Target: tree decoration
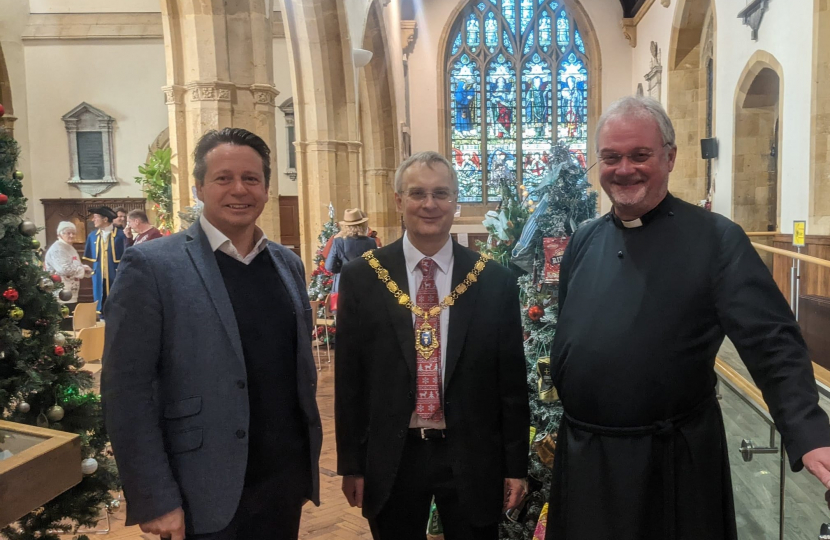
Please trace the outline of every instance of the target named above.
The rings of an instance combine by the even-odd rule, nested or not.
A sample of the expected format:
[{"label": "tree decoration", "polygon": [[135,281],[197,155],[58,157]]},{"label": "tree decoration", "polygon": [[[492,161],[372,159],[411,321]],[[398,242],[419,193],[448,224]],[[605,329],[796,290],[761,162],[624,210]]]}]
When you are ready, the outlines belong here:
[{"label": "tree decoration", "polygon": [[58,294],[59,299],[62,301],[67,302],[71,300],[73,295],[73,294],[70,290],[66,289],[62,289]]},{"label": "tree decoration", "polygon": [[[332,287],[332,274],[325,269],[325,261],[326,257],[324,251],[329,242],[340,230],[338,223],[334,220],[334,209],[330,202],[329,207],[329,221],[325,223],[321,232],[318,237],[319,245],[314,260],[314,269],[312,272],[308,292],[309,298],[313,300],[323,300],[330,294]],[[317,315],[322,317],[322,311],[323,307],[321,304],[320,311]]]},{"label": "tree decoration", "polygon": [[13,306],[8,312],[9,317],[14,321],[20,321],[24,316],[24,311],[18,306]]},{"label": "tree decoration", "polygon": [[88,476],[94,474],[98,470],[99,464],[97,460],[93,458],[86,458],[81,463],[81,470],[83,474]]},{"label": "tree decoration", "polygon": [[4,116],[5,112],[5,109],[3,105],[1,103],[0,106],[0,117]]},{"label": "tree decoration", "polygon": [[66,342],[66,336],[65,334],[61,332],[57,332],[54,336],[54,337],[53,341],[56,346],[63,346]]},{"label": "tree decoration", "polygon": [[20,231],[23,235],[31,237],[37,233],[37,228],[34,222],[30,220],[26,219],[20,223],[19,228]]},{"label": "tree decoration", "polygon": [[45,277],[41,277],[38,283],[38,287],[43,291],[51,293],[54,289],[54,283],[49,277],[43,276]]},{"label": "tree decoration", "polygon": [[544,308],[537,305],[533,305],[528,308],[527,312],[530,319],[535,322],[539,321],[543,317],[545,313]]},{"label": "tree decoration", "polygon": [[4,291],[3,294],[4,299],[10,302],[15,302],[19,299],[19,294],[17,290],[11,287],[10,287]]},{"label": "tree decoration", "polygon": [[63,318],[69,317],[70,313],[70,309],[66,306],[65,305],[60,307],[60,312]]},{"label": "tree decoration", "polygon": [[31,241],[31,245],[32,249],[38,250],[41,246],[41,244],[39,240],[37,239],[32,239]]},{"label": "tree decoration", "polygon": [[51,274],[50,276],[51,280],[55,283],[60,283],[62,282],[62,278],[57,274]]},{"label": "tree decoration", "polygon": [[51,422],[59,422],[63,419],[65,415],[65,411],[62,407],[58,405],[54,405],[47,410],[46,415],[47,419]]},{"label": "tree decoration", "polygon": [[65,351],[64,347],[58,345],[54,347],[54,354],[57,356],[61,356],[65,355]]},{"label": "tree decoration", "polygon": [[13,174],[13,178],[18,181],[22,181],[24,178],[24,174],[22,171],[18,170],[16,170]]},{"label": "tree decoration", "polygon": [[8,196],[4,194],[0,194],[0,205],[6,205],[8,202]]},{"label": "tree decoration", "polygon": [[24,414],[28,413],[31,409],[31,408],[30,404],[24,401],[25,402],[20,402],[17,407],[18,411]]}]

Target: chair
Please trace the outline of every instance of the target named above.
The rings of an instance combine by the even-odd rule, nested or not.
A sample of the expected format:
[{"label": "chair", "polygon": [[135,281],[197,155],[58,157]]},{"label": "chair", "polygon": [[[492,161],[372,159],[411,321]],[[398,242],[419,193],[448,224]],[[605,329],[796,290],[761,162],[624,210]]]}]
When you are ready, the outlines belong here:
[{"label": "chair", "polygon": [[76,334],[77,335],[80,330],[96,326],[98,321],[97,316],[97,303],[79,303],[75,308],[73,315],[73,329]]},{"label": "chair", "polygon": [[85,328],[80,330],[77,335],[77,339],[81,340],[81,344],[78,351],[78,355],[88,363],[100,361],[103,357],[105,334],[105,327],[101,326],[93,326],[95,327]]},{"label": "chair", "polygon": [[[335,323],[334,319],[329,317],[330,313],[328,309],[328,297],[323,300],[310,302],[312,310],[314,327],[312,331],[316,333],[317,326],[323,326],[325,330],[327,345],[326,349],[327,357],[327,363],[331,364],[331,347],[329,343],[329,335],[328,331],[329,327],[334,327]],[[321,370],[320,357],[320,340],[315,338],[315,345],[317,353],[318,372]],[[321,318],[319,314],[321,306],[323,309],[323,315]]]}]

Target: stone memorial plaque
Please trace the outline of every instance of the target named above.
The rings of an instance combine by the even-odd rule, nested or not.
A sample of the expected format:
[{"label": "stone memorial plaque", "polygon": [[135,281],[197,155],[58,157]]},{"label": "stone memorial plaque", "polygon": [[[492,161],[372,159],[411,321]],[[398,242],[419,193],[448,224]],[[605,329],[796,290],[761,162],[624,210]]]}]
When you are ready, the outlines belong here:
[{"label": "stone memorial plaque", "polygon": [[80,180],[94,180],[104,178],[105,174],[103,139],[101,132],[78,132],[77,137],[78,157],[80,176]]}]

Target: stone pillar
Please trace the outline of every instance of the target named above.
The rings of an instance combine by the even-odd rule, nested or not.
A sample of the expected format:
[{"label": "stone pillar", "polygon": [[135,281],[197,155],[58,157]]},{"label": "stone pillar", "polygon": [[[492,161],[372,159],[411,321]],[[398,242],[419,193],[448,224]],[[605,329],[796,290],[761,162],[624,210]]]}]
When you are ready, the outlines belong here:
[{"label": "stone pillar", "polygon": [[271,239],[279,241],[278,180],[273,176],[278,169],[276,162],[275,98],[279,93],[274,86],[273,68],[272,25],[267,0],[161,0],[168,85],[163,88],[169,110],[170,145],[172,149],[174,217],[178,223],[178,210],[194,203],[192,192],[193,151],[199,138],[208,130],[229,127],[243,127],[261,136],[272,150],[272,170],[271,197],[260,220],[260,226]]},{"label": "stone pillar", "polygon": [[385,245],[401,237],[401,229],[400,218],[396,210],[394,195],[394,184],[395,168],[364,169],[364,183],[365,197],[364,208],[369,218],[369,226],[376,231]]},{"label": "stone pillar", "polygon": [[293,0],[284,4],[283,16],[290,60],[293,73],[297,173],[298,177],[301,255],[309,272],[321,228],[328,219],[328,203],[333,203],[338,219],[345,208],[359,206],[361,198],[360,187],[360,152],[362,147],[358,131],[355,75],[346,16],[341,10],[343,4],[336,0]]}]

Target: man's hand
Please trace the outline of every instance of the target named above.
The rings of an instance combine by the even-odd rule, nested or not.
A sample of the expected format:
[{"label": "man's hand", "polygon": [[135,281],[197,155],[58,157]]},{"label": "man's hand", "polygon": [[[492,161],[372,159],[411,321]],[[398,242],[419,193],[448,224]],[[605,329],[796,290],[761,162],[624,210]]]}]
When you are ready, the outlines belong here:
[{"label": "man's hand", "polygon": [[344,476],[342,482],[342,490],[348,501],[351,506],[354,507],[362,508],[363,504],[364,482],[364,478],[360,476]]},{"label": "man's hand", "polygon": [[128,239],[132,239],[133,237],[133,232],[130,226],[128,225],[125,227],[124,227],[123,231],[125,235]]},{"label": "man's hand", "polygon": [[[830,490],[830,451],[830,447],[823,447],[812,450],[802,457],[802,462],[807,470],[822,482],[826,489]],[[825,499],[830,509],[830,491],[825,495]]]},{"label": "man's hand", "polygon": [[519,479],[507,478],[504,482],[504,505],[503,510],[510,510],[516,508],[520,503],[527,492],[527,483],[526,479]]},{"label": "man's hand", "polygon": [[171,540],[185,540],[185,525],[183,508],[179,507],[171,512],[149,522],[140,524],[141,532],[159,535],[162,539],[167,538]]}]

